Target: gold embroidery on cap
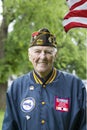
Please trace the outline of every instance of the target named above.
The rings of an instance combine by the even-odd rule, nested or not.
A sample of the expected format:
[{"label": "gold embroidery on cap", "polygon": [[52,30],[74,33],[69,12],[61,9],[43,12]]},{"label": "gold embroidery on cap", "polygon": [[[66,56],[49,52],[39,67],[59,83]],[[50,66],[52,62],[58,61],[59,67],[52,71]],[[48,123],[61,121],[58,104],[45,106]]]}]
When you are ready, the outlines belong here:
[{"label": "gold embroidery on cap", "polygon": [[36,45],[37,44],[38,45],[42,45],[43,44],[43,40],[41,39],[37,39]]}]

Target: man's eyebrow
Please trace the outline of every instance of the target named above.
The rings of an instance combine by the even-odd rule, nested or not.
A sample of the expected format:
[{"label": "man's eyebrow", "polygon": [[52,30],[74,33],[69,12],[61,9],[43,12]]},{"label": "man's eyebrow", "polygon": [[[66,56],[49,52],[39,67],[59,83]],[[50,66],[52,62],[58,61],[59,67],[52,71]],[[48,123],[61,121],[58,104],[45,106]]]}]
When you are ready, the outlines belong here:
[{"label": "man's eyebrow", "polygon": [[34,49],[34,51],[38,50],[42,50],[40,49],[36,48],[38,49]]}]

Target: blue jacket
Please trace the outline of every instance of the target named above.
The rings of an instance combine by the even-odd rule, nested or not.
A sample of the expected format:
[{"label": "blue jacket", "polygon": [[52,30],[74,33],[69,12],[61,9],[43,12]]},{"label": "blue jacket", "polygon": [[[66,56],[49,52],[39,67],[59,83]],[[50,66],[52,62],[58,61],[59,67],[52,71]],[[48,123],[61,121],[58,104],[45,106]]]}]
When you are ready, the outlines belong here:
[{"label": "blue jacket", "polygon": [[29,72],[29,73],[16,79],[11,86],[11,87],[8,88],[6,96],[7,96],[7,105],[5,114],[3,124],[2,130],[86,130],[86,93],[85,88],[81,80],[78,78],[70,74],[63,72],[57,70],[55,74],[55,71],[51,76],[47,82],[43,83],[41,81],[33,72]]}]

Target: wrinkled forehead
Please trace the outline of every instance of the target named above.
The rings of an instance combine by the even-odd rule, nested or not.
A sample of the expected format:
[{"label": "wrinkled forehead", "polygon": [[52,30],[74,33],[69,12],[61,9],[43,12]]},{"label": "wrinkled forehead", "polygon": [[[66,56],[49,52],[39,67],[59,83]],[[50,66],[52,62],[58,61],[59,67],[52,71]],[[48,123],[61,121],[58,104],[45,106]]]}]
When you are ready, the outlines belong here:
[{"label": "wrinkled forehead", "polygon": [[33,51],[34,50],[38,50],[49,51],[47,50],[51,51],[54,51],[55,48],[54,47],[46,46],[34,46],[28,49]]}]

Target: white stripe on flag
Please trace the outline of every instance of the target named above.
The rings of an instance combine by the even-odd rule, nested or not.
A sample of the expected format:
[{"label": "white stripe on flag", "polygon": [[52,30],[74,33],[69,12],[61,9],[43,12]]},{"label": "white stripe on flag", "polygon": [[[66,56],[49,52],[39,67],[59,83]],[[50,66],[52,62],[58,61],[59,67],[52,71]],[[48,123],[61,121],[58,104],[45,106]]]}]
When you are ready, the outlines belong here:
[{"label": "white stripe on flag", "polygon": [[85,3],[73,9],[74,10],[87,10],[87,2],[85,2]]},{"label": "white stripe on flag", "polygon": [[63,26],[65,26],[70,23],[73,22],[77,22],[82,24],[86,24],[87,26],[87,18],[79,17],[71,17],[68,19],[64,19],[63,24]]},{"label": "white stripe on flag", "polygon": [[74,4],[81,1],[82,0],[68,0],[67,3],[69,7],[73,6]]}]

